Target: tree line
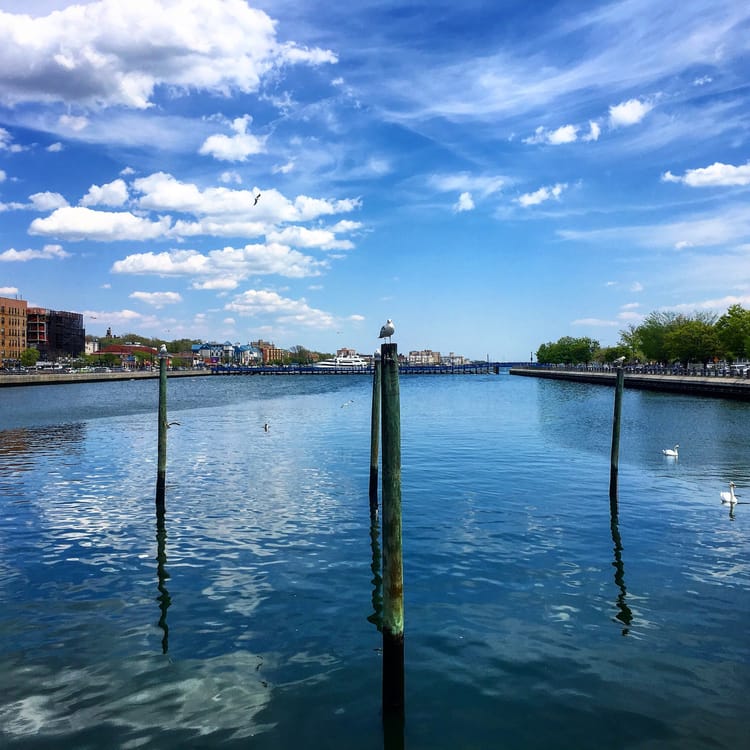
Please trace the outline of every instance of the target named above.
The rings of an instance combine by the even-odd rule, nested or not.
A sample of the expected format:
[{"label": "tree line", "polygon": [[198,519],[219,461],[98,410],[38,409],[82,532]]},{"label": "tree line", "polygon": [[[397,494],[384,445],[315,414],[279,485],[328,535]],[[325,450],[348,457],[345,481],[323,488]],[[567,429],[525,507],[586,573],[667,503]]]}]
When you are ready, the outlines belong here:
[{"label": "tree line", "polygon": [[593,362],[610,363],[623,356],[630,362],[653,362],[665,365],[679,363],[686,367],[689,362],[706,364],[711,361],[724,360],[731,362],[750,358],[750,311],[735,303],[722,315],[698,311],[690,315],[672,312],[653,311],[638,325],[633,324],[621,331],[617,345],[602,348],[597,340],[586,337],[576,338],[568,336],[540,345],[536,353],[538,364],[587,364]]}]

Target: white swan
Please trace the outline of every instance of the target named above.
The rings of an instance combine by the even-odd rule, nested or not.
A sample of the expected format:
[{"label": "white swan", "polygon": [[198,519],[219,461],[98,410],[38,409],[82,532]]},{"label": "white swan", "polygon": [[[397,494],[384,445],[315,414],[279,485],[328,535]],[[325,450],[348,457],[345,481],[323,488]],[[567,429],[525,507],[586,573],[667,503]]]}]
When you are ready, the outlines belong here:
[{"label": "white swan", "polygon": [[662,452],[665,456],[668,456],[677,458],[678,456],[679,445],[677,444],[671,449],[663,449]]},{"label": "white swan", "polygon": [[722,503],[726,503],[732,505],[737,504],[738,500],[734,492],[735,484],[732,480],[729,483],[729,492],[724,491],[720,493],[721,501]]}]

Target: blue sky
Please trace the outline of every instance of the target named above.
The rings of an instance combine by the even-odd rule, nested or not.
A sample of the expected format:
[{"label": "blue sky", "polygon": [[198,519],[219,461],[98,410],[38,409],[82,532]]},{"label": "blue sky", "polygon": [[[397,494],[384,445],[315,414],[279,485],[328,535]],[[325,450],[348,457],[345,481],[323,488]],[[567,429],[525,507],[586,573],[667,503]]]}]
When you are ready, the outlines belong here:
[{"label": "blue sky", "polygon": [[750,4],[733,1],[514,2],[361,0],[357,2],[202,0],[105,0],[85,3],[0,0],[0,296],[20,295],[28,304],[83,313],[88,334],[137,332],[158,337],[247,342],[258,338],[330,352],[343,346],[374,352],[381,323],[392,317],[400,352],[424,348],[496,360],[524,360],[543,342],[586,335],[613,346],[622,330],[655,310],[724,312],[731,304],[750,304]]}]

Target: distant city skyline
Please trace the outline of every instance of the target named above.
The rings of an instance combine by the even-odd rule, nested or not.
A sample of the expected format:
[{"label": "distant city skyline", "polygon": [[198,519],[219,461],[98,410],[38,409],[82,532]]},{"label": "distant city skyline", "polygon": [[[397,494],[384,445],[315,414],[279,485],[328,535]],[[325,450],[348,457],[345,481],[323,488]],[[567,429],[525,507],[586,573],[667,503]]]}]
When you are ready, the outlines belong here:
[{"label": "distant city skyline", "polygon": [[0,0],[0,296],[20,295],[30,306],[82,312],[87,332],[101,336],[108,328],[168,339],[264,340],[329,352],[345,346],[373,353],[384,321],[394,319],[399,350],[458,350],[471,359],[524,362],[542,344],[566,336],[591,338],[615,346],[620,332],[656,310],[724,312],[732,303],[750,307],[750,149],[748,41],[750,6],[731,0],[694,0],[681,4],[636,0],[564,0],[533,4],[435,1],[404,5],[393,0],[363,0],[359,3],[215,0],[209,5],[189,0],[124,3],[119,0]]}]

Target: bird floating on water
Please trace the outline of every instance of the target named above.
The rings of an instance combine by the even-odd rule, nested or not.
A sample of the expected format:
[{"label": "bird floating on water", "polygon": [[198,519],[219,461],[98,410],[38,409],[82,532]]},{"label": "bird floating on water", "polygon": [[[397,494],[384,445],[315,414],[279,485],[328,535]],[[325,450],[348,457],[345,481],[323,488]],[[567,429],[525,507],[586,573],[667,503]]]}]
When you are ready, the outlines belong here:
[{"label": "bird floating on water", "polygon": [[379,338],[388,338],[389,344],[391,340],[391,337],[395,331],[395,327],[391,319],[387,319],[386,323],[382,326],[380,331]]},{"label": "bird floating on water", "polygon": [[723,503],[733,505],[738,503],[738,499],[734,492],[735,484],[732,480],[729,483],[729,491],[724,491],[720,493],[721,501]]},{"label": "bird floating on water", "polygon": [[677,444],[671,449],[662,449],[662,453],[666,456],[678,458],[679,445]]}]

